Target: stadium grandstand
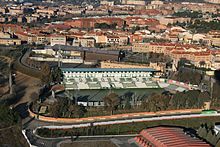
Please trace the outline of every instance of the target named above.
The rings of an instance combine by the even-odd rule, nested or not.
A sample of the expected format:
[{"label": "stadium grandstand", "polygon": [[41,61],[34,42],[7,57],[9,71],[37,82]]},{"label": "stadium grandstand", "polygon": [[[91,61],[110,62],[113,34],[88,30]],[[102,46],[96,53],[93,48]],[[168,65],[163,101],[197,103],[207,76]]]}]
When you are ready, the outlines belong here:
[{"label": "stadium grandstand", "polygon": [[66,90],[83,89],[119,89],[138,88],[159,88],[157,82],[153,81],[152,78],[155,72],[157,72],[156,70],[148,68],[96,68],[64,68],[60,69],[62,70],[64,77],[63,83],[64,83]]}]

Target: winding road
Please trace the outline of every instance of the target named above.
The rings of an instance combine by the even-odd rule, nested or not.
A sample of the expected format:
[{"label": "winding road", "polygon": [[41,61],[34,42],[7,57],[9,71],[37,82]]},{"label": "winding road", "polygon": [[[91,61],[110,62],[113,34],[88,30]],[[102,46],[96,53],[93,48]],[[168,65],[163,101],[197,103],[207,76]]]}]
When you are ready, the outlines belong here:
[{"label": "winding road", "polygon": [[[93,126],[104,125],[121,124],[125,123],[142,122],[146,122],[162,120],[187,119],[185,118],[196,118],[211,117],[216,116],[216,117],[220,116],[220,113],[212,114],[206,115],[208,114],[192,113],[185,113],[187,112],[181,113],[172,114],[169,112],[165,113],[164,111],[163,114],[159,115],[139,116],[127,118],[119,118],[115,117],[110,120],[96,121],[86,121],[79,123],[74,123],[70,124],[64,123],[58,123],[54,122],[54,123],[42,121],[35,119],[33,119],[27,126],[26,124],[25,130],[29,130],[26,133],[26,134],[32,145],[39,145],[43,147],[43,146],[47,147],[48,146],[55,147],[59,142],[67,140],[71,138],[71,137],[66,136],[68,137],[50,138],[44,138],[36,134],[37,129],[41,128],[54,129],[70,129],[74,127],[78,128],[83,127],[87,127],[93,125]],[[101,136],[80,136],[78,137],[82,139],[89,138],[87,139],[94,138],[100,138],[98,137],[104,138],[121,137],[120,135],[118,136],[111,136],[113,135],[107,136],[103,135]]]}]

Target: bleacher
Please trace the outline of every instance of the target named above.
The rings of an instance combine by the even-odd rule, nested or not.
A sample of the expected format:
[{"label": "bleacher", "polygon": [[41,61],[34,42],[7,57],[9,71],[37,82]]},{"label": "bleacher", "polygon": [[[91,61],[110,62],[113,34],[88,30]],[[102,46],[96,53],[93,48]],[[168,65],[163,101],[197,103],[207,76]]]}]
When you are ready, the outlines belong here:
[{"label": "bleacher", "polygon": [[69,78],[64,81],[64,86],[65,84],[66,89],[70,90],[79,89],[117,89],[126,88],[124,89],[131,88],[160,88],[157,82],[151,80],[151,78],[127,78],[109,77],[104,77],[100,78],[75,78],[73,79]]}]

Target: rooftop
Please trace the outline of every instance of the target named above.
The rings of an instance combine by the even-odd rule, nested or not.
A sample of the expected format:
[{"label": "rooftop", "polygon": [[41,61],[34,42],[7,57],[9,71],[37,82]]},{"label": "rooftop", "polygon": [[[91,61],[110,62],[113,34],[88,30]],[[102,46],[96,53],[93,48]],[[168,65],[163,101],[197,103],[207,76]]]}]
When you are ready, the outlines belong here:
[{"label": "rooftop", "polygon": [[190,147],[195,146],[202,147],[200,146],[209,147],[211,146],[207,143],[197,138],[192,134],[189,131],[187,134],[183,128],[173,127],[155,127],[153,128],[146,129],[141,131],[140,135],[136,137],[136,141],[139,142],[143,139],[145,140],[145,139],[147,140],[156,146],[173,147],[182,146],[186,146]]},{"label": "rooftop", "polygon": [[155,72],[157,71],[151,68],[61,68],[61,70],[65,72],[65,71],[74,72]]}]

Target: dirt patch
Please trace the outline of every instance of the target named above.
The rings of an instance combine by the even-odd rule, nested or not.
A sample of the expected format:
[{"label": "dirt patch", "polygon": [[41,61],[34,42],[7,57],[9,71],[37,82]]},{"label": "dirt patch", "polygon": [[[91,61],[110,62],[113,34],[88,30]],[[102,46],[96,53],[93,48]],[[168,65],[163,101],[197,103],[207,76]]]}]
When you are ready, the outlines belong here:
[{"label": "dirt patch", "polygon": [[40,80],[36,78],[28,76],[19,72],[17,72],[16,75],[15,84],[16,82],[16,91],[20,96],[16,105],[23,103],[24,103],[32,101],[31,94],[34,92],[38,92],[40,85]]},{"label": "dirt patch", "polygon": [[21,128],[18,126],[13,126],[8,128],[2,129],[0,129],[0,146],[15,147],[27,147],[29,146],[26,140],[21,132]]}]

